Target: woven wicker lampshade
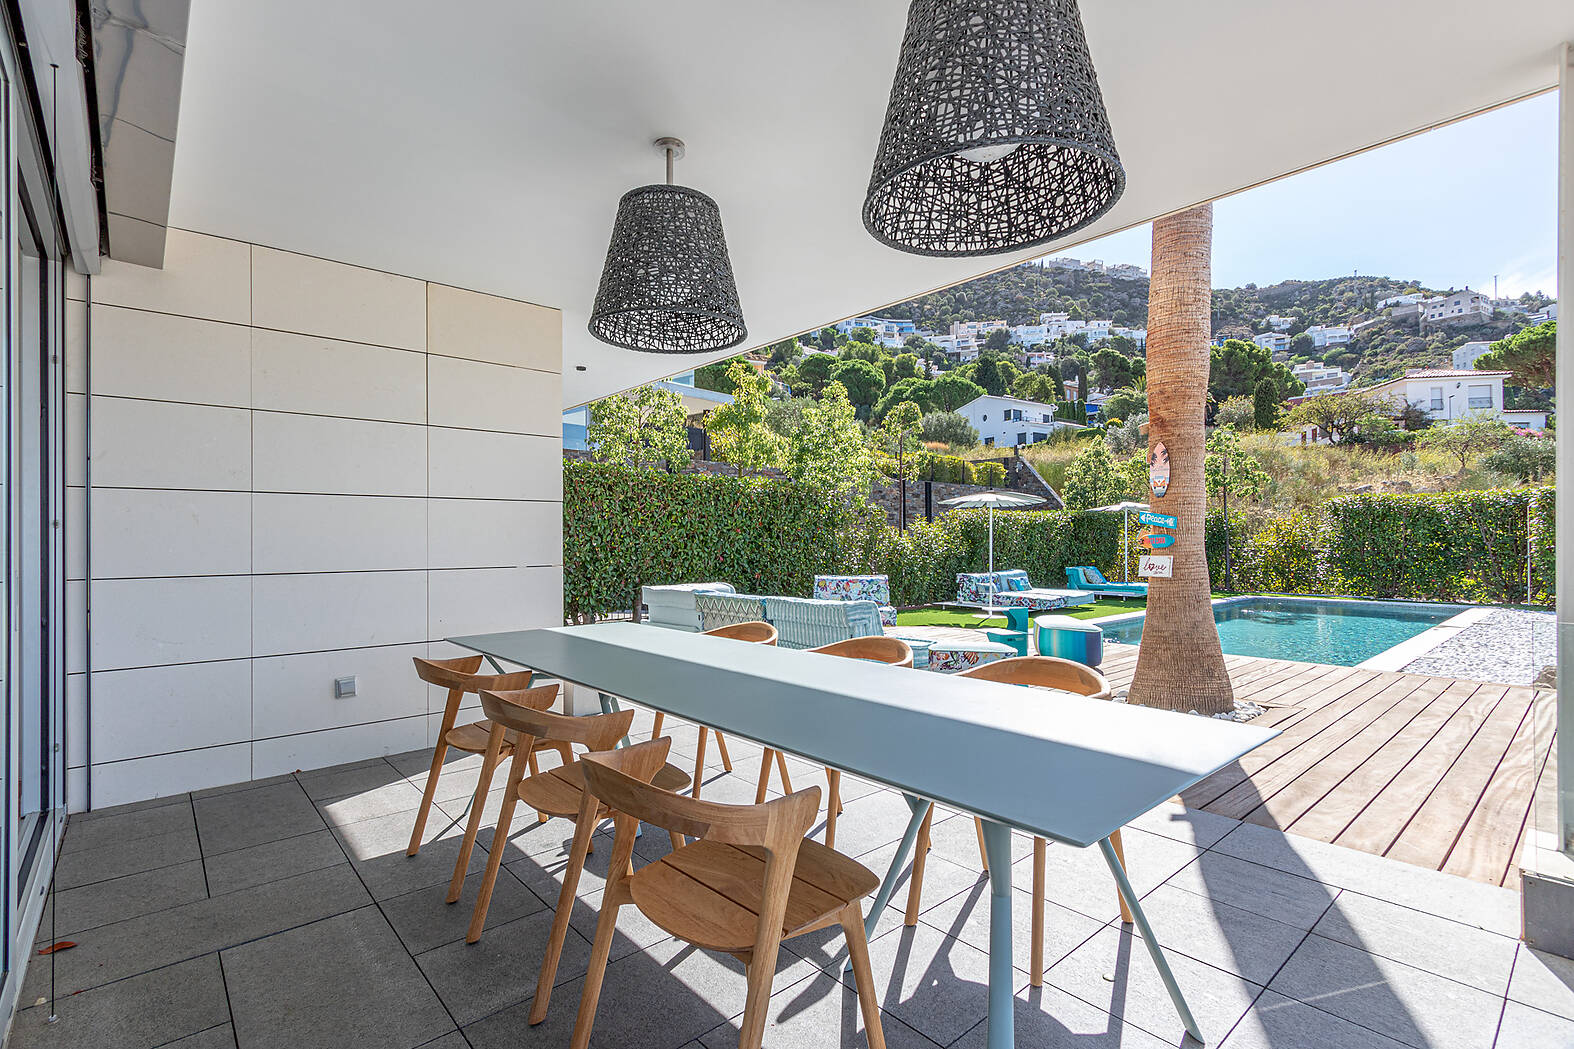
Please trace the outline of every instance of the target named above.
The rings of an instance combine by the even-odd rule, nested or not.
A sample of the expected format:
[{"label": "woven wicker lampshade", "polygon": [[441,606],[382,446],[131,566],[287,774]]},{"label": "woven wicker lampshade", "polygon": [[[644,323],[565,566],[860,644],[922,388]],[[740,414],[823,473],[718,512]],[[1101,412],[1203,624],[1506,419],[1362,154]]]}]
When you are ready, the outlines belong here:
[{"label": "woven wicker lampshade", "polygon": [[863,213],[864,225],[877,240],[906,252],[933,256],[971,256],[1001,253],[1043,243],[1085,227],[1106,213],[1123,194],[1125,180],[1075,0],[913,0]]},{"label": "woven wicker lampshade", "polygon": [[637,351],[678,354],[703,353],[738,346],[748,337],[716,202],[704,193],[671,183],[671,160],[682,153],[682,143],[664,138],[655,145],[668,153],[668,184],[649,185],[630,190],[621,198],[589,326],[590,333],[606,343]]}]

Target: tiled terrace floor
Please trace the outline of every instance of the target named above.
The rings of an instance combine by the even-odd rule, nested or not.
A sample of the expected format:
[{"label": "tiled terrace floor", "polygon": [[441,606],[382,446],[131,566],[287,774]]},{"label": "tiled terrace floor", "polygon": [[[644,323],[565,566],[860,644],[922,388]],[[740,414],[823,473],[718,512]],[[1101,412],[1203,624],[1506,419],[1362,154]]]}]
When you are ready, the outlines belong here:
[{"label": "tiled terrace floor", "polygon": [[[415,753],[95,813],[70,822],[57,878],[58,936],[79,945],[54,955],[59,1021],[48,1026],[49,958],[33,959],[9,1045],[83,1047],[473,1049],[567,1046],[602,880],[588,871],[548,1021],[534,1029],[525,1023],[569,830],[566,822],[519,819],[484,939],[472,948],[462,942],[471,896],[453,908],[442,903],[477,759],[454,761],[439,791],[445,820],[434,819],[419,858],[403,856],[427,755]],[[1516,941],[1518,906],[1515,892],[1171,804],[1129,828],[1124,845],[1135,883],[1211,1044],[1228,1049],[1548,1049],[1574,1046],[1574,964],[1532,952]],[[1140,944],[1119,924],[1112,882],[1097,853],[1050,846],[1046,988],[1027,989],[1029,893],[1017,889],[1018,1046],[1096,1049],[1184,1044],[1181,1027]],[[893,906],[871,947],[892,1049],[984,1046],[988,894],[969,817],[954,814],[936,825],[920,925],[904,930]],[[625,910],[592,1044],[620,1049],[714,1049],[734,1044],[745,991],[740,965],[682,946]],[[766,1045],[810,1048],[863,1044],[852,988],[832,974],[839,941],[829,933],[788,943],[779,966]],[[890,791],[844,779],[847,802],[837,844],[882,873],[907,818],[904,803]],[[706,796],[751,801],[759,750],[732,740],[733,774],[710,768]],[[1017,886],[1030,885],[1029,840],[1017,837]],[[692,764],[693,730],[679,725],[672,734]],[[817,782],[813,768],[794,763],[795,785]],[[641,848],[663,849],[666,835],[648,834]],[[605,863],[611,847],[597,847],[591,866]]]}]

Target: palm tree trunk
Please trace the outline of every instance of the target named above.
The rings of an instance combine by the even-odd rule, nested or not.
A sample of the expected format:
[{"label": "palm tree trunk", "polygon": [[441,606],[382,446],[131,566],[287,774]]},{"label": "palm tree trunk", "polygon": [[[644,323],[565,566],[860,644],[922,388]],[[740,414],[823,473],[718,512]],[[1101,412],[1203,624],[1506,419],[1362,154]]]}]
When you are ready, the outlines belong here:
[{"label": "palm tree trunk", "polygon": [[1205,541],[1204,423],[1210,363],[1212,205],[1206,204],[1154,221],[1147,368],[1150,413],[1149,449],[1162,442],[1168,450],[1171,475],[1166,495],[1151,500],[1152,510],[1177,517],[1176,542],[1162,553],[1173,555],[1173,578],[1150,578],[1146,619],[1128,701],[1155,707],[1212,714],[1233,709],[1233,695],[1212,613]]}]

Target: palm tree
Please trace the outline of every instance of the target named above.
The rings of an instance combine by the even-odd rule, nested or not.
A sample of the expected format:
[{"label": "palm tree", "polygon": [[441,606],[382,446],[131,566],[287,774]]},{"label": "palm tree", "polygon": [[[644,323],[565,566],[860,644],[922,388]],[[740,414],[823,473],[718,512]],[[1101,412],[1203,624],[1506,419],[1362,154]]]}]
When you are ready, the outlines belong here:
[{"label": "palm tree", "polygon": [[1207,204],[1154,221],[1147,368],[1150,451],[1161,442],[1168,451],[1171,478],[1165,495],[1150,500],[1153,510],[1177,517],[1176,542],[1164,552],[1173,556],[1173,577],[1150,579],[1146,619],[1129,700],[1144,705],[1210,714],[1233,709],[1233,695],[1211,609],[1209,574],[1204,537],[1206,502],[1204,474],[1205,437],[1204,424],[1210,356],[1212,206]]}]

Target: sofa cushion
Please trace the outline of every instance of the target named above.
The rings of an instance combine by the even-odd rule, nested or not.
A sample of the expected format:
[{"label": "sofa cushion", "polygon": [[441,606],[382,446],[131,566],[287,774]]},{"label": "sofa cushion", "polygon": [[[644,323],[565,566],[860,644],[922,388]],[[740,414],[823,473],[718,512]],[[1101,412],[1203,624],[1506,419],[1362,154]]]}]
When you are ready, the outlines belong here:
[{"label": "sofa cushion", "polygon": [[754,622],[766,619],[762,600],[759,596],[700,592],[694,596],[702,630],[706,631],[745,622]]},{"label": "sofa cushion", "polygon": [[695,601],[695,595],[701,592],[730,593],[735,589],[729,582],[702,582],[694,583],[643,587],[641,597],[648,610],[648,620],[650,624],[697,633],[700,628],[699,616]]},{"label": "sofa cushion", "polygon": [[877,605],[871,601],[839,601],[767,596],[763,598],[766,620],[778,628],[778,646],[797,649],[811,648],[855,637],[883,634]]}]

